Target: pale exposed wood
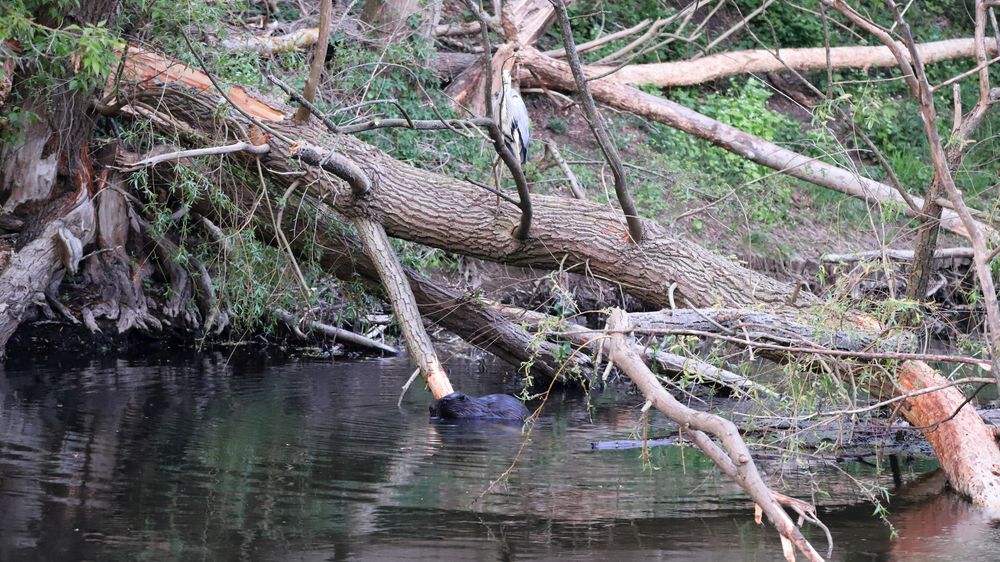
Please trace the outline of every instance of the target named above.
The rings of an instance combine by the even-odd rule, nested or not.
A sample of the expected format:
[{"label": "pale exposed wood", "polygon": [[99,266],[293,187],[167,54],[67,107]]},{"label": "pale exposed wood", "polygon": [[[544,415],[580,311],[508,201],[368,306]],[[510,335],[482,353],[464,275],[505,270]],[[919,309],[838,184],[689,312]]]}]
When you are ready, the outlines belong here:
[{"label": "pale exposed wood", "polygon": [[[515,49],[532,44],[544,33],[555,18],[555,13],[547,0],[519,0],[507,8],[510,15],[509,22],[516,28],[517,38],[507,37],[508,42],[499,46],[493,56],[492,65],[495,72],[491,82],[494,86],[499,84],[499,74],[501,66],[513,56]],[[480,95],[483,90],[483,67],[473,63],[455,78],[445,91],[456,107],[467,108],[476,116],[485,116],[485,109]],[[566,1],[566,5],[572,4],[572,0]]]},{"label": "pale exposed wood", "polygon": [[218,155],[244,151],[253,154],[262,154],[268,151],[269,147],[265,144],[257,145],[244,142],[238,142],[233,144],[222,146],[179,151],[168,153],[158,154],[154,156],[150,156],[127,166],[123,171],[134,171],[146,167],[154,166],[164,162],[211,155]]},{"label": "pale exposed wood", "polygon": [[570,191],[573,197],[577,199],[585,199],[586,195],[575,174],[561,154],[554,140],[552,139],[546,139],[545,144],[550,154],[566,177],[570,187]]},{"label": "pale exposed wood", "polygon": [[317,43],[319,35],[319,28],[306,28],[284,35],[271,37],[257,36],[250,36],[225,39],[221,44],[224,49],[235,51],[243,51],[256,52],[266,56],[310,48]]},{"label": "pale exposed wood", "polygon": [[431,340],[424,327],[414,296],[399,260],[380,224],[366,217],[354,217],[353,222],[366,253],[378,271],[383,286],[388,296],[411,356],[419,365],[434,399],[439,399],[451,394],[454,390],[442,365],[436,354]]},{"label": "pale exposed wood", "polygon": [[[208,76],[179,62],[131,44],[128,50],[128,55],[124,64],[123,72],[130,80],[141,81],[145,87],[161,84],[179,83],[199,91],[217,94]],[[227,96],[245,111],[256,118],[265,121],[279,121],[284,119],[284,114],[267,104],[249,95],[245,89],[235,86],[228,89]]]},{"label": "pale exposed wood", "polygon": [[67,229],[85,245],[93,239],[95,229],[94,208],[90,200],[84,197],[65,216],[50,221],[41,234],[12,256],[7,266],[0,275],[0,355],[9,339],[21,322],[27,309],[34,304],[38,295],[43,295],[55,275],[60,275],[64,267],[60,258],[56,233],[63,228]]},{"label": "pale exposed wood", "polygon": [[[448,86],[445,91],[454,105],[466,109],[474,116],[480,117],[487,116],[483,95],[484,87],[484,66],[478,63],[474,63],[461,72]],[[492,90],[496,92],[500,83],[500,75],[502,66],[513,57],[514,53],[513,47],[507,43],[497,47],[492,57],[491,66],[493,71],[492,82]]]},{"label": "pale exposed wood", "polygon": [[[381,224],[362,214],[354,213],[352,221],[365,252],[376,270],[389,299],[411,356],[418,364],[435,399],[450,395],[454,390],[434,349],[432,341],[424,328],[415,297],[400,262]],[[370,190],[371,182],[367,176],[354,162],[332,151],[324,151],[307,143],[299,143],[290,147],[290,153],[303,161],[333,174],[350,185],[352,198],[360,198]]]},{"label": "pale exposed wood", "polygon": [[[903,408],[903,412],[909,422],[916,427],[926,428],[923,432],[933,449],[954,488],[971,499],[974,504],[991,509],[994,514],[1000,512],[1000,453],[992,432],[982,421],[972,404],[964,404],[965,396],[958,388],[951,387],[940,391],[909,398]],[[903,393],[948,383],[946,379],[922,362],[905,362],[897,370],[897,381]]]},{"label": "pale exposed wood", "polygon": [[[790,68],[800,71],[823,70],[827,68],[827,50],[821,47],[811,48],[779,49],[775,51],[755,50],[727,52],[684,61],[627,65],[613,74],[614,79],[624,84],[669,87],[695,85],[727,77],[752,73],[780,72]],[[889,49],[883,46],[855,46],[851,47],[834,47],[829,50],[829,62],[833,69],[856,68],[875,68],[896,67],[898,63]],[[976,56],[974,38],[961,38],[919,44],[918,48],[926,64]],[[590,66],[587,71],[594,75],[603,74],[615,68],[610,66]],[[988,42],[989,52],[996,54],[996,43],[992,40]]]},{"label": "pale exposed wood", "polygon": [[[858,252],[847,254],[825,254],[821,256],[820,261],[830,263],[845,263],[868,260],[877,260],[886,257],[893,260],[909,261],[914,259],[914,251],[908,250],[887,249]],[[974,249],[965,247],[937,249],[933,254],[933,259],[966,258],[970,259],[974,257]]]},{"label": "pale exposed wood", "polygon": [[[21,142],[15,144],[9,143],[0,144],[0,192],[10,193],[3,203],[3,213],[11,213],[22,203],[45,200],[49,197],[56,180],[58,168],[59,153],[46,150],[51,134],[47,123],[41,120],[30,124],[20,137]],[[41,156],[48,153],[46,157]]]},{"label": "pale exposed wood", "polygon": [[348,330],[311,320],[301,319],[282,309],[275,309],[275,314],[288,324],[304,326],[312,330],[331,337],[338,341],[347,343],[352,346],[380,351],[396,356],[399,352],[396,348]]},{"label": "pale exposed wood", "polygon": [[[555,18],[555,14],[548,0],[521,0],[512,5],[512,24],[516,27],[517,35],[514,42],[522,46],[533,45],[546,31]],[[567,6],[571,5],[574,0],[562,0],[563,4]]]}]

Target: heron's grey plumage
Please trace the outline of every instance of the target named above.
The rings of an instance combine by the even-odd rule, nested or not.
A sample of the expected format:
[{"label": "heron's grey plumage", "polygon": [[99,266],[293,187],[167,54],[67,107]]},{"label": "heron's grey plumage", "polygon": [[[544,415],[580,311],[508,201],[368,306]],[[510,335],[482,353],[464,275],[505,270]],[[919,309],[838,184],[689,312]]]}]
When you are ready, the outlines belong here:
[{"label": "heron's grey plumage", "polygon": [[498,114],[497,120],[503,133],[505,144],[519,158],[522,165],[526,163],[531,140],[530,125],[527,109],[519,93],[513,88],[510,70],[504,69],[502,73],[502,88],[494,97],[494,112]]}]

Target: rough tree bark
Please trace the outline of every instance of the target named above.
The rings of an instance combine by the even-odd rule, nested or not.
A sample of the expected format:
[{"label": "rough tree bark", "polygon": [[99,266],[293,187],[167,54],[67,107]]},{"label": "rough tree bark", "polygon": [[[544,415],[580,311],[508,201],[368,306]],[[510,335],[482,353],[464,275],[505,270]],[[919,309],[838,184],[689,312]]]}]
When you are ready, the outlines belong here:
[{"label": "rough tree bark", "polygon": [[[58,281],[66,270],[75,270],[78,257],[65,261],[59,240],[60,226],[79,241],[89,242],[95,232],[93,206],[89,198],[93,191],[93,179],[88,150],[95,122],[88,110],[93,93],[74,89],[67,79],[42,90],[30,82],[35,69],[30,66],[16,70],[11,79],[10,93],[4,101],[18,103],[23,110],[34,112],[39,119],[23,132],[18,142],[0,147],[0,192],[5,198],[3,214],[13,214],[24,220],[25,226],[18,240],[18,252],[0,278],[0,350],[22,320],[26,306],[34,300],[34,293],[47,291],[51,283]],[[41,26],[54,28],[72,24],[82,26],[95,23],[117,11],[118,0],[82,0],[70,11],[54,10],[47,4],[38,5],[34,20]]]},{"label": "rough tree bark", "polygon": [[333,174],[350,185],[355,211],[350,217],[366,254],[373,264],[389,299],[411,357],[417,364],[434,398],[440,399],[452,394],[454,390],[442,365],[437,356],[431,339],[424,328],[415,299],[401,264],[381,224],[371,219],[365,207],[365,198],[371,188],[371,181],[367,174],[353,163],[332,151],[325,151],[304,143],[291,146],[291,153],[309,165]]},{"label": "rough tree bark", "polygon": [[[367,203],[372,219],[384,225],[389,235],[485,259],[517,265],[535,265],[553,268],[586,263],[595,274],[620,282],[634,294],[651,303],[667,306],[672,283],[676,283],[675,298],[696,306],[746,306],[764,304],[775,313],[795,315],[795,308],[787,304],[795,288],[749,271],[690,242],[670,236],[658,224],[646,222],[648,241],[640,252],[629,242],[623,216],[595,203],[537,196],[533,238],[522,242],[511,237],[520,212],[513,204],[502,204],[497,212],[493,198],[475,186],[409,166],[350,136],[332,136],[315,126],[296,127],[281,121],[269,125],[283,135],[330,147],[365,169],[379,170],[378,179],[370,190]],[[1000,474],[1000,451],[993,443],[969,442],[957,437],[949,442],[977,452],[975,456],[990,469],[982,473],[951,472],[954,486],[978,504],[1000,508],[1000,495],[994,474]],[[342,212],[351,214],[351,199],[347,185],[307,174],[304,180]],[[194,129],[208,125],[206,121],[188,113],[190,97],[155,92],[161,108],[176,118],[185,118]],[[285,146],[272,141],[272,150],[262,159],[277,181],[296,171]],[[941,407],[940,411],[954,411],[960,406],[938,392],[921,397]],[[933,430],[960,435],[966,430],[954,420],[944,421]],[[801,295],[794,304],[799,307],[814,307],[820,303],[815,297]],[[925,409],[930,402],[910,401]],[[966,420],[962,422],[982,425],[982,420]]]}]

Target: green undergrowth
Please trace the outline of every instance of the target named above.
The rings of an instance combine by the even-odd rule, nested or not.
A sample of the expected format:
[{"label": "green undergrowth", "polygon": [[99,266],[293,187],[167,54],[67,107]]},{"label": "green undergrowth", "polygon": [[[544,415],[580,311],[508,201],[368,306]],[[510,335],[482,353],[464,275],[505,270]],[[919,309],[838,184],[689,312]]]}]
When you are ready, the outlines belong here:
[{"label": "green undergrowth", "polygon": [[[924,195],[933,175],[925,133],[916,103],[896,69],[847,70],[832,72],[832,83],[824,71],[805,74],[822,95],[803,87],[798,88],[817,101],[809,116],[787,114],[773,108],[783,95],[757,76],[742,76],[694,87],[646,90],[795,151],[851,169],[885,183],[889,177],[867,146],[854,133],[844,116],[852,116],[856,128],[869,136],[891,165],[903,186],[913,195]],[[768,253],[783,254],[782,242],[771,230],[798,223],[836,230],[843,226],[855,231],[871,230],[870,223],[891,222],[904,231],[913,225],[894,207],[872,209],[843,195],[781,176],[689,135],[657,123],[638,125],[627,118],[612,117],[620,131],[635,130],[635,135],[625,135],[620,143],[637,163],[676,175],[675,186],[638,177],[634,190],[644,215],[668,218],[691,204],[707,204],[722,196],[727,198],[711,207],[724,223],[742,222],[743,235]],[[778,2],[713,51],[806,47],[824,45],[824,22],[817,2],[790,3]],[[981,127],[955,177],[969,205],[996,215],[1000,154],[992,141],[1000,122],[995,110]],[[681,6],[650,0],[625,5],[586,0],[572,4],[570,11],[578,44],[643,21],[672,16]],[[941,1],[917,3],[908,8],[907,19],[918,42],[972,36],[972,4]],[[692,42],[673,41],[630,60],[637,63],[679,60],[707,54],[703,48],[717,35],[761,4],[755,0],[728,1],[704,33]],[[828,12],[826,30],[831,45],[874,45],[879,43],[842,21],[839,14]],[[938,84],[973,67],[971,60],[951,60],[926,66],[930,83]],[[950,92],[936,95],[939,134],[950,146],[953,103]],[[974,74],[958,81],[963,109],[968,110],[976,101],[978,80]],[[622,48],[632,37],[615,41],[584,57],[593,62]],[[863,9],[877,21],[892,21],[884,5],[876,3]],[[699,235],[706,225],[705,216],[686,221],[691,234]],[[545,130],[559,136],[566,125],[558,119],[545,123]],[[543,41],[558,44],[558,30],[552,30]],[[689,183],[697,185],[699,195],[692,198]],[[1000,73],[992,70],[992,84],[998,84]]]}]

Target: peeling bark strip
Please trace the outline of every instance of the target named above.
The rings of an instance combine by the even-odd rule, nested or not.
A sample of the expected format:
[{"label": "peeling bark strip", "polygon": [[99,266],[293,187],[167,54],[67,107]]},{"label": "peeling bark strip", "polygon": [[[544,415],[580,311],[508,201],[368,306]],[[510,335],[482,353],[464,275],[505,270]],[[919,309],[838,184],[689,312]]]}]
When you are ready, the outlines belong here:
[{"label": "peeling bark strip", "polygon": [[687,434],[711,434],[721,445],[717,445],[709,439],[698,436],[693,440],[727,472],[729,463],[735,467],[733,478],[751,497],[756,504],[763,510],[782,536],[791,541],[809,560],[821,561],[822,557],[803,536],[763,481],[752,459],[750,452],[733,423],[723,418],[707,413],[693,410],[682,404],[665,390],[637,353],[633,339],[625,335],[630,329],[628,316],[623,310],[616,310],[608,317],[607,330],[614,332],[611,337],[610,356],[615,365],[627,374],[654,407],[673,421]]},{"label": "peeling bark strip", "polygon": [[[772,312],[795,314],[787,304],[794,288],[748,270],[691,242],[670,236],[658,223],[644,223],[648,237],[641,252],[628,242],[623,215],[593,202],[536,196],[532,239],[521,244],[509,236],[520,212],[514,205],[500,204],[499,211],[477,186],[407,165],[350,136],[331,136],[314,124],[295,127],[280,122],[272,127],[323,146],[330,146],[365,169],[378,170],[379,180],[364,199],[371,218],[384,226],[388,234],[447,250],[514,265],[536,265],[554,269],[585,263],[593,273],[618,282],[637,297],[666,308],[671,284],[677,283],[675,295],[691,305],[739,307],[766,304]],[[161,125],[182,119],[197,131],[209,127],[213,96],[156,90],[148,92],[158,101],[155,111]],[[946,465],[956,489],[989,491],[971,497],[977,504],[1000,510],[1000,477],[978,471],[960,471]],[[338,210],[350,216],[356,211],[347,184],[309,170],[301,180]],[[298,172],[287,147],[276,139],[270,152],[261,158],[277,183],[289,182],[287,172]],[[987,446],[959,441],[951,447],[975,447],[988,465],[1000,464],[1000,451],[992,442]],[[802,308],[820,304],[817,298],[803,293],[794,304]],[[964,428],[954,419],[941,422],[939,429],[954,423],[957,432]],[[961,423],[984,427],[981,419],[968,418]],[[914,410],[927,408],[931,402],[918,401]],[[247,126],[241,114],[228,117]],[[927,396],[927,401],[938,401],[939,392]],[[937,374],[935,384],[947,382]],[[268,108],[271,113],[282,114],[279,110]],[[917,414],[904,412],[908,419]],[[938,455],[948,454],[936,449]]]}]

